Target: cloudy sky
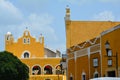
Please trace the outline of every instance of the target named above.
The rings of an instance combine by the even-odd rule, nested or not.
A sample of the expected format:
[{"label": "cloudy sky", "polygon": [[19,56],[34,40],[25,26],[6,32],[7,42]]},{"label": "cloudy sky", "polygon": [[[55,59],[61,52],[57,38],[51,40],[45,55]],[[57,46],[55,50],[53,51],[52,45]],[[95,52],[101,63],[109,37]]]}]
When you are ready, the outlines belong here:
[{"label": "cloudy sky", "polygon": [[7,32],[11,32],[13,35],[15,39],[16,39],[21,36],[22,36],[23,32],[26,28],[27,26],[30,31],[32,36],[34,36],[37,38],[42,33],[45,38],[45,46],[49,47],[50,49],[55,50],[57,49],[64,53],[65,49],[65,45],[66,43],[65,36],[65,24],[64,20],[66,4],[67,6],[68,4],[71,10],[71,19],[74,20],[82,20],[86,21],[90,20],[111,21],[120,21],[120,4],[119,6],[120,0],[0,0],[0,51],[2,51],[5,49],[4,46],[4,37]]}]

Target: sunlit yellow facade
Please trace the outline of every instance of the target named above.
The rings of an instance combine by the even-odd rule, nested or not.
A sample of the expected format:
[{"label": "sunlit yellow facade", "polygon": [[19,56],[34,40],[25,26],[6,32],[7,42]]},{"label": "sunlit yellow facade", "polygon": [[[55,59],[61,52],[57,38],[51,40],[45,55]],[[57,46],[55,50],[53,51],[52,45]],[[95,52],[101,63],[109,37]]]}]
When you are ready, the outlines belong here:
[{"label": "sunlit yellow facade", "polygon": [[[70,19],[70,9],[68,6],[66,9],[65,21],[66,31],[66,38],[67,56],[68,56],[67,61],[67,80],[88,80],[92,78],[99,77],[109,76],[114,77],[119,76],[120,78],[120,60],[119,62],[120,54],[120,37],[118,37],[120,33],[120,22],[104,21],[74,21]],[[107,52],[106,48],[105,47],[105,43],[108,41],[110,44],[110,48],[111,52]],[[107,53],[113,54],[111,55],[113,56],[108,56]],[[116,58],[116,54],[117,52],[117,56]]]},{"label": "sunlit yellow facade", "polygon": [[28,80],[59,80],[57,79],[61,80],[65,80],[66,79],[65,75],[62,75],[59,73],[58,72],[60,64],[61,56],[60,58],[60,53],[56,52],[53,51],[49,49],[44,47],[44,38],[41,34],[38,40],[35,38],[31,36],[30,32],[26,29],[23,33],[23,34],[20,38],[19,37],[17,41],[15,41],[13,36],[9,31],[5,36],[5,50],[11,52],[16,56],[24,63],[29,67],[29,69],[30,79]]}]

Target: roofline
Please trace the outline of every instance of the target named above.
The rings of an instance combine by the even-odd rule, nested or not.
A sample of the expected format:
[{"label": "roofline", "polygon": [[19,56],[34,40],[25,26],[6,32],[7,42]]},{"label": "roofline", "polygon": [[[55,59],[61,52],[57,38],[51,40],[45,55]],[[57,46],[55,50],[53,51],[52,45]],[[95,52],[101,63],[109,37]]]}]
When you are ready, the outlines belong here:
[{"label": "roofline", "polygon": [[114,27],[102,32],[101,34],[102,36],[111,32],[120,28],[120,24],[118,24],[118,25]]}]

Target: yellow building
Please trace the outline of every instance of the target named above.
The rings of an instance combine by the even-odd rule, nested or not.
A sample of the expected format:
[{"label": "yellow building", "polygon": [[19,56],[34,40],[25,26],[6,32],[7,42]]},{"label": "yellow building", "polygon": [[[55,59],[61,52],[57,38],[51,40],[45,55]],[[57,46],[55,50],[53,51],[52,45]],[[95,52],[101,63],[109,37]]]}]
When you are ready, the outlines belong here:
[{"label": "yellow building", "polygon": [[49,49],[50,48],[45,48],[44,45],[44,38],[41,34],[38,40],[35,38],[31,36],[30,32],[26,29],[21,37],[16,41],[15,41],[13,36],[9,31],[5,36],[5,50],[11,52],[16,56],[24,63],[29,67],[30,80],[59,80],[57,79],[61,80],[65,80],[65,76],[59,73],[60,71],[60,62],[61,58],[60,56],[60,52],[58,51],[55,52]]},{"label": "yellow building", "polygon": [[[92,78],[99,77],[109,76],[113,77],[118,76],[120,77],[120,64],[119,60],[120,56],[120,37],[117,36],[120,34],[120,22],[104,21],[74,21],[70,19],[70,9],[68,6],[66,9],[65,21],[66,31],[66,38],[67,56],[68,56],[67,61],[67,80],[88,80]],[[116,55],[117,52],[117,57]],[[106,44],[106,48],[105,46]],[[108,54],[110,55],[107,55]]]}]

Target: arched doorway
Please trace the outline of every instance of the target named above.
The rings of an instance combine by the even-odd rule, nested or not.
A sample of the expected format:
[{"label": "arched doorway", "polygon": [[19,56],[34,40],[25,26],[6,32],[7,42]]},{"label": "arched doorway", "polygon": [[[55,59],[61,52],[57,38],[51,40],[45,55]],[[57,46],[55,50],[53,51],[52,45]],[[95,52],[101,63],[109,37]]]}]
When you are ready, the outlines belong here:
[{"label": "arched doorway", "polygon": [[52,67],[50,65],[46,65],[44,68],[44,74],[53,74],[52,69]]},{"label": "arched doorway", "polygon": [[41,68],[39,66],[35,65],[34,67],[33,65],[32,71],[32,75],[40,75],[41,73]]},{"label": "arched doorway", "polygon": [[57,65],[56,68],[56,74],[61,74],[61,69],[60,65]]}]

